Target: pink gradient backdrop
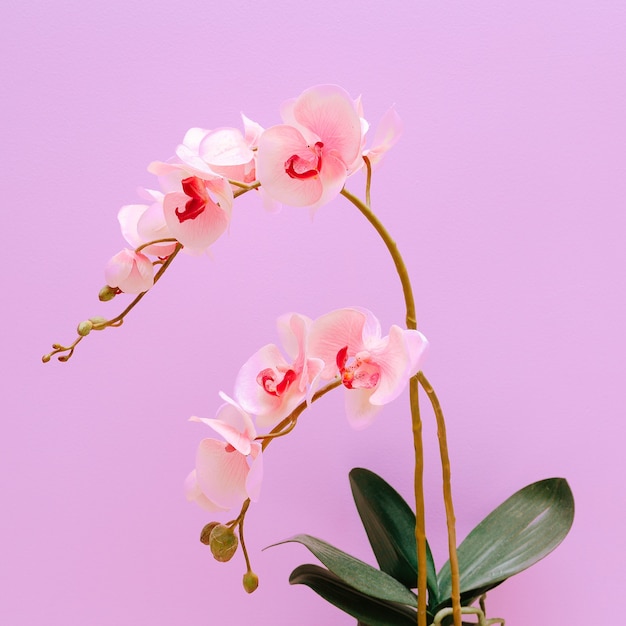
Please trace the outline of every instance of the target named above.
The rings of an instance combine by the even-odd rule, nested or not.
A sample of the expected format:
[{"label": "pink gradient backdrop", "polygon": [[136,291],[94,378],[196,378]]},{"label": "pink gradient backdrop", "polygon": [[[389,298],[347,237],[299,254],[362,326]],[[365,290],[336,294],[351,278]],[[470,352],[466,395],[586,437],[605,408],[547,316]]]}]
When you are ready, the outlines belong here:
[{"label": "pink gradient backdrop", "polygon": [[[145,167],[153,159],[166,159],[189,126],[239,125],[239,111],[267,126],[278,122],[278,104],[315,83],[333,82],[364,98],[366,117],[374,124],[394,101],[407,130],[374,179],[373,204],[406,256],[416,290],[420,327],[433,344],[425,369],[442,399],[449,426],[460,537],[518,487],[547,476],[567,476],[577,499],[577,516],[571,535],[549,559],[489,594],[488,609],[512,625],[591,624],[601,611],[618,619],[624,584],[624,450],[626,151],[626,10],[622,2],[316,2],[100,2],[8,0],[1,5],[2,197],[6,232],[2,266],[2,357],[0,623],[13,626],[262,624],[269,626],[355,623],[304,587],[288,587],[287,578],[294,565],[313,560],[301,546],[262,547],[302,531],[323,537],[373,562],[350,498],[346,472],[358,465],[378,471],[410,498],[412,458],[407,399],[398,399],[367,432],[351,432],[342,414],[342,393],[332,394],[306,413],[291,437],[268,450],[262,500],[248,515],[247,536],[261,589],[250,597],[241,589],[242,559],[216,564],[197,538],[206,516],[183,499],[182,486],[205,428],[186,421],[190,414],[213,416],[220,388],[230,393],[237,368],[257,347],[275,340],[274,319],[290,309],[313,316],[352,303],[376,310],[385,327],[404,319],[401,294],[388,255],[362,217],[341,198],[320,210],[313,221],[304,209],[269,216],[253,198],[238,203],[229,235],[215,244],[212,259],[183,257],[121,328],[87,338],[69,364],[39,362],[51,342],[72,340],[76,322],[91,315],[115,315],[121,303],[99,304],[96,297],[105,261],[123,245],[115,217],[119,206],[136,201],[136,187],[153,182]],[[434,429],[426,413],[428,533],[440,566],[446,558]],[[360,193],[363,178],[355,177],[348,185]]]}]

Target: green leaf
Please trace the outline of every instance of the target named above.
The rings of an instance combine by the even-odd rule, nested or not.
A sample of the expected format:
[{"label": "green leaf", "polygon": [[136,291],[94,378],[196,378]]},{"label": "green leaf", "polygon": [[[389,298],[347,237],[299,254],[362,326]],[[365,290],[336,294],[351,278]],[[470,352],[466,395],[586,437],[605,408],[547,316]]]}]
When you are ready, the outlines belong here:
[{"label": "green leaf", "polygon": [[333,573],[316,565],[306,564],[298,567],[293,571],[289,579],[290,584],[304,584],[308,586],[324,599],[368,626],[414,626],[416,622],[416,611],[403,605],[374,598],[359,592]]},{"label": "green leaf", "polygon": [[[417,561],[415,531],[416,517],[408,504],[384,479],[369,470],[361,468],[354,468],[349,475],[354,500],[376,558],[381,569],[409,588],[415,588],[417,579]],[[435,565],[430,548],[427,543],[427,581],[429,593],[429,606],[437,604],[439,595]]]},{"label": "green leaf", "polygon": [[289,542],[297,542],[307,547],[329,570],[356,590],[370,597],[415,607],[417,606],[417,597],[403,585],[387,574],[357,559],[321,540],[308,535],[298,535],[274,545],[279,545]]},{"label": "green leaf", "polygon": [[[574,515],[574,502],[572,493],[565,478],[550,478],[531,484],[517,492],[486,517],[466,538],[458,548],[458,554],[462,595],[468,600],[496,586],[509,577],[526,569],[543,558],[558,546],[567,534],[572,524]],[[448,561],[439,573],[440,597],[443,601],[440,606],[448,604],[451,593],[450,567]]]}]

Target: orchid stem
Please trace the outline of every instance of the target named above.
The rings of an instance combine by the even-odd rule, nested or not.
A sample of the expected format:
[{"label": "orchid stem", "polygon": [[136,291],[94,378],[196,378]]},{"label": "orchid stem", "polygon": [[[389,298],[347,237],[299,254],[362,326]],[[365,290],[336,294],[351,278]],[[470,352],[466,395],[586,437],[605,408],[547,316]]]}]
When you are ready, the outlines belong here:
[{"label": "orchid stem", "polygon": [[430,400],[436,419],[443,478],[443,494],[445,506],[451,578],[451,595],[453,612],[454,626],[461,626],[462,620],[460,594],[460,576],[456,544],[455,518],[451,487],[451,472],[447,441],[446,428],[442,409],[437,396],[432,386],[421,370],[416,377]]},{"label": "orchid stem", "polygon": [[[137,295],[127,307],[118,315],[110,320],[94,321],[91,330],[100,331],[110,327],[119,327],[123,322],[126,316],[141,300],[148,292],[146,291]],[[60,362],[66,362],[71,358],[77,345],[86,335],[80,335],[73,343],[68,346],[53,344],[53,351],[43,356],[41,360],[45,363],[49,362],[52,356],[59,353],[65,353],[57,357]],[[175,248],[171,254],[161,264],[154,277],[153,284],[156,284],[183,247],[181,243],[177,243]],[[148,242],[138,247],[136,252],[156,243],[173,242],[177,240],[170,238]]]},{"label": "orchid stem", "polygon": [[[413,376],[409,382],[410,404],[415,455],[415,467],[414,482],[416,513],[416,521],[415,534],[417,549],[418,573],[417,585],[418,593],[417,622],[418,626],[427,626],[427,563],[424,490],[423,485],[423,456],[422,423],[420,415],[418,394],[419,388],[417,377]],[[392,258],[401,282],[406,306],[406,325],[408,329],[417,329],[414,297],[407,268],[395,242],[382,223],[372,211],[369,205],[369,198],[366,204],[343,187],[341,194],[357,207],[382,238]],[[368,166],[367,196],[369,194],[371,171]]]},{"label": "orchid stem", "polygon": [[[309,403],[305,399],[267,435],[263,435],[256,438],[258,440],[262,440],[262,451],[264,451],[273,439],[289,433],[296,426],[298,418],[307,407]],[[311,403],[316,401],[332,390],[341,385],[341,379],[337,378],[326,386],[314,393],[311,399]]]}]

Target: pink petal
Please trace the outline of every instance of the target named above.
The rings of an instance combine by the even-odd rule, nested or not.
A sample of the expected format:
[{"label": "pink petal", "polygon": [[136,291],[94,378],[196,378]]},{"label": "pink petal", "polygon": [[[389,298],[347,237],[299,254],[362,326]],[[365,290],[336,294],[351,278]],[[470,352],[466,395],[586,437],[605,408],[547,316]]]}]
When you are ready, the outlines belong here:
[{"label": "pink petal", "polygon": [[252,461],[245,485],[246,491],[251,501],[256,502],[258,501],[260,496],[261,484],[263,477],[263,462],[262,447],[260,443],[253,443],[251,453]]},{"label": "pink petal", "polygon": [[197,481],[197,477],[196,470],[193,470],[187,477],[184,483],[184,489],[185,495],[188,501],[195,502],[205,510],[212,512],[226,511],[226,508],[220,507],[207,498],[202,492]]},{"label": "pink petal", "polygon": [[240,506],[247,497],[245,485],[249,469],[246,457],[230,447],[226,443],[211,439],[205,439],[200,442],[196,458],[196,468],[198,485],[204,495],[218,506],[228,509]]},{"label": "pink petal", "polygon": [[203,252],[225,232],[229,223],[229,214],[214,202],[208,202],[204,211],[194,218],[181,222],[176,214],[176,209],[182,209],[190,198],[182,192],[173,192],[165,195],[163,207],[166,223],[173,236],[187,248],[194,252]]},{"label": "pink petal", "polygon": [[407,344],[405,338],[403,329],[395,325],[390,328],[389,336],[383,341],[378,349],[372,351],[372,358],[380,368],[380,379],[370,399],[371,404],[382,405],[392,401],[403,391],[409,379],[410,363]]},{"label": "pink petal", "polygon": [[343,348],[348,346],[348,355],[353,356],[364,348],[362,336],[366,317],[364,313],[356,309],[348,308],[334,311],[324,315],[314,321],[310,329],[307,353],[309,357],[321,359],[326,364],[320,376],[325,379],[331,379],[339,373],[336,361],[337,353]]},{"label": "pink petal", "polygon": [[371,424],[381,408],[371,403],[370,399],[375,389],[347,389],[345,397],[345,408],[348,421],[352,428],[356,430],[361,430],[367,427]]},{"label": "pink petal", "polygon": [[387,151],[393,147],[397,142],[402,132],[403,128],[402,121],[392,105],[383,116],[380,121],[375,134],[373,142],[373,147],[365,151],[363,155],[368,156],[368,158],[373,166],[381,161]]},{"label": "pink petal", "polygon": [[292,178],[285,172],[285,163],[294,155],[306,155],[310,152],[307,142],[298,130],[290,126],[280,125],[266,130],[261,137],[257,157],[257,177],[267,194],[279,202],[295,207],[315,205],[323,193],[322,183],[318,176],[304,179],[300,178]]},{"label": "pink petal", "polygon": [[105,267],[105,277],[107,284],[111,287],[116,287],[125,293],[138,294],[146,291],[152,287],[153,283],[153,266],[151,262],[145,255],[126,249],[124,249],[109,260]]},{"label": "pink petal", "polygon": [[298,123],[314,132],[324,144],[325,150],[333,150],[346,166],[350,166],[359,157],[361,146],[361,121],[354,104],[347,92],[337,85],[320,85],[306,90],[298,97],[293,107],[293,115]]},{"label": "pink petal", "polygon": [[255,149],[258,145],[259,139],[264,131],[263,127],[259,124],[247,118],[242,112],[241,116],[243,121],[245,138],[246,143],[250,149]]},{"label": "pink petal", "polygon": [[428,341],[422,333],[416,330],[404,330],[405,338],[409,352],[410,366],[410,376],[415,375],[421,367],[421,363],[428,348]]},{"label": "pink petal", "polygon": [[268,394],[258,382],[257,377],[263,370],[281,367],[288,369],[289,365],[276,345],[268,344],[251,356],[241,368],[237,375],[234,387],[236,400],[244,411],[257,416],[271,413],[279,409],[282,402],[281,398]]}]

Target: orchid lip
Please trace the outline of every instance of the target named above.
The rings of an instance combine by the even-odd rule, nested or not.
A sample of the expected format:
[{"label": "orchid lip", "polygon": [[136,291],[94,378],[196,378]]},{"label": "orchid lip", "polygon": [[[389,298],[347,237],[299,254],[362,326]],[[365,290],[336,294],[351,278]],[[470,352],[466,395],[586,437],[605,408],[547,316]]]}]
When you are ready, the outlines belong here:
[{"label": "orchid lip", "polygon": [[322,158],[321,151],[324,146],[323,142],[316,142],[313,150],[316,156],[316,161],[315,166],[309,169],[303,169],[308,166],[309,166],[310,162],[295,154],[290,157],[285,163],[285,171],[290,178],[301,179],[306,179],[314,177],[320,173],[322,165]]},{"label": "orchid lip", "polygon": [[191,199],[186,202],[184,211],[180,211],[177,207],[175,213],[180,223],[190,219],[194,219],[204,212],[206,205],[206,192],[202,180],[196,177],[189,177],[182,180],[182,184],[183,192]]},{"label": "orchid lip", "polygon": [[269,394],[278,397],[282,396],[296,379],[298,374],[292,369],[288,369],[284,374],[283,378],[277,384],[276,380],[275,373],[270,367],[261,371],[257,376],[257,383]]}]

